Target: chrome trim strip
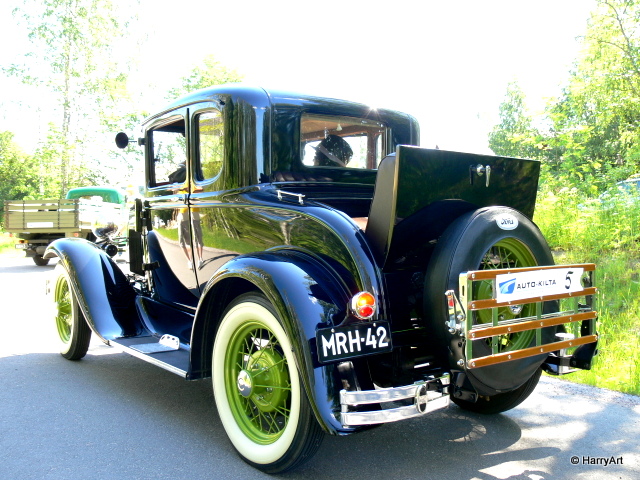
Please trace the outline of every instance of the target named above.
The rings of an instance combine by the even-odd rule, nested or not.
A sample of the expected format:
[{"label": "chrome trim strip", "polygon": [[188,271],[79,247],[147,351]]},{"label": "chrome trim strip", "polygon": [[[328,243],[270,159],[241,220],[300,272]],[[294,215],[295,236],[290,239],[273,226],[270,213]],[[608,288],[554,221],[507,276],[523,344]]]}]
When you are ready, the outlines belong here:
[{"label": "chrome trim strip", "polygon": [[[368,425],[393,422],[409,418],[417,417],[447,407],[450,401],[448,388],[450,375],[446,374],[439,378],[427,381],[418,382],[412,385],[364,391],[340,391],[341,410],[341,421],[344,426]],[[382,405],[382,410],[349,412],[349,408],[365,404],[381,404],[388,402],[392,402],[406,399],[414,399],[413,404],[397,407],[386,408]],[[428,390],[429,387],[435,387],[437,390]]]},{"label": "chrome trim strip", "polygon": [[375,390],[361,391],[349,391],[343,390],[340,392],[341,404],[356,405],[395,401],[413,397],[417,386],[425,383],[421,383],[399,387],[392,387]]},{"label": "chrome trim strip", "polygon": [[118,343],[110,339],[109,345],[118,349],[128,354],[164,369],[172,373],[176,374],[185,378],[187,377],[187,372],[179,368],[166,363],[161,361],[154,357],[150,355],[139,352],[133,349]]},{"label": "chrome trim strip", "polygon": [[367,425],[393,422],[424,415],[440,409],[445,408],[449,405],[449,395],[444,395],[436,399],[430,400],[427,404],[427,409],[423,412],[419,412],[414,405],[384,410],[368,412],[350,412],[341,414],[342,422],[345,426]]}]

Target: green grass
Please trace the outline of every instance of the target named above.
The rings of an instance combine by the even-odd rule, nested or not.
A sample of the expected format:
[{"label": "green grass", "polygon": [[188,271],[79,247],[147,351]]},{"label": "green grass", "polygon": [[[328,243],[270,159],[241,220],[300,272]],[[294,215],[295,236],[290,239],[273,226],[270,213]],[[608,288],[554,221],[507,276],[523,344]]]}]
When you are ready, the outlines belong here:
[{"label": "green grass", "polygon": [[591,370],[577,372],[564,377],[569,380],[632,394],[640,395],[640,292],[640,207],[624,199],[604,205],[600,202],[584,200],[574,191],[565,189],[557,194],[543,193],[539,197],[535,220],[545,236],[556,256],[556,263],[597,263],[596,285],[599,291],[597,306],[599,314],[597,329],[599,335],[598,354]]},{"label": "green grass", "polygon": [[14,246],[16,242],[14,237],[10,237],[8,233],[2,232],[0,230],[0,254],[14,255],[17,256],[24,255],[23,251],[17,250]]}]

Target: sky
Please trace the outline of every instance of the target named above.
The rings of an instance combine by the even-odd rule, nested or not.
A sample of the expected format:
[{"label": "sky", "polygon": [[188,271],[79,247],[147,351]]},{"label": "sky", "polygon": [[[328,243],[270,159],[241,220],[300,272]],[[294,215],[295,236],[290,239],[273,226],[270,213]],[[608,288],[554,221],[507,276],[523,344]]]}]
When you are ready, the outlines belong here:
[{"label": "sky", "polygon": [[[140,54],[138,70],[132,73],[130,88],[141,92],[139,110],[153,112],[166,103],[165,93],[185,76],[208,54],[244,75],[248,84],[359,101],[375,107],[391,108],[412,114],[420,121],[422,146],[489,154],[487,134],[498,121],[498,109],[510,81],[521,85],[533,114],[541,111],[547,99],[559,95],[579,51],[579,42],[595,0],[527,0],[442,1],[420,0],[315,2],[283,0],[262,1],[234,0],[140,0],[141,28],[148,39]],[[34,113],[39,102],[46,104],[46,98],[35,90],[26,90],[13,79],[0,79],[0,130],[15,131],[17,142],[28,150],[28,145],[38,135],[34,130]],[[10,12],[21,0],[3,0],[0,10],[0,38],[4,47],[0,53],[0,66],[13,62],[29,47]]]}]

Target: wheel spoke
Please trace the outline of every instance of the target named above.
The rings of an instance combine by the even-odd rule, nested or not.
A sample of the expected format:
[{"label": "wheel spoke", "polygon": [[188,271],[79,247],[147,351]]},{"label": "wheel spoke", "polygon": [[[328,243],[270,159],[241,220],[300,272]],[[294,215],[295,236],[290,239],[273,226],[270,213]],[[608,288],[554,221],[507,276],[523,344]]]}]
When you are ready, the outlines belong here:
[{"label": "wheel spoke", "polygon": [[277,429],[277,425],[272,415],[261,412],[261,416],[264,421],[262,423],[265,428],[266,428],[268,434],[269,433],[273,433],[278,430]]},{"label": "wheel spoke", "polygon": [[251,410],[253,405],[248,398],[245,398],[241,396],[239,398],[238,396],[239,403],[241,403],[243,407],[243,409],[245,413],[248,417],[251,417]]},{"label": "wheel spoke", "polygon": [[274,409],[275,411],[279,413],[284,417],[288,419],[288,418],[290,414],[290,409],[282,407],[277,407],[277,405]]},{"label": "wheel spoke", "polygon": [[[273,336],[272,336],[271,332],[268,332],[268,338],[266,339],[267,343],[267,347],[260,344],[259,350],[258,351],[260,352],[258,356],[254,359],[254,363],[256,363],[260,361],[268,347],[271,344]],[[265,340],[264,337],[264,329],[260,329],[259,331],[259,335],[256,337],[261,340]]]},{"label": "wheel spoke", "polygon": [[280,365],[285,365],[286,361],[283,357],[283,359],[270,366],[263,369],[254,376],[257,377],[267,373],[272,369]]},{"label": "wheel spoke", "polygon": [[284,387],[285,386],[278,386],[271,384],[267,385],[255,384],[252,386],[256,387],[267,388],[277,389],[286,391],[290,391],[292,389],[288,386]]}]

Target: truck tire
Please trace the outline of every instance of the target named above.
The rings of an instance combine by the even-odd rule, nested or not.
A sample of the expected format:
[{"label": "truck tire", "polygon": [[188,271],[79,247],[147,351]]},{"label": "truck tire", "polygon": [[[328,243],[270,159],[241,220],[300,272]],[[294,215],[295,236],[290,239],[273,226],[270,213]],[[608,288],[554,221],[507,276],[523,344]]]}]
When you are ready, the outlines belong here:
[{"label": "truck tire", "polygon": [[45,266],[49,264],[50,259],[46,259],[41,255],[35,255],[32,257],[34,262],[37,266]]},{"label": "truck tire", "polygon": [[[489,207],[466,213],[454,221],[440,238],[429,263],[425,284],[425,313],[430,316],[432,332],[442,359],[447,358],[452,371],[461,370],[457,363],[463,356],[464,340],[456,333],[452,335],[445,324],[448,319],[448,314],[444,291],[451,289],[458,292],[459,273],[474,270],[523,267],[541,265],[550,265],[554,263],[549,247],[535,224],[518,211],[505,207]],[[484,400],[474,404],[452,397],[453,401],[463,407],[486,413],[495,413],[512,408],[525,399],[534,389],[539,377],[540,366],[546,358],[546,354],[474,369],[465,369],[464,373],[469,383]],[[500,339],[502,352],[527,348],[535,344],[535,331],[528,331],[507,335]],[[498,313],[506,319],[535,315],[535,304],[501,308]],[[491,298],[493,286],[491,282],[475,282],[475,298]],[[474,345],[474,357],[492,354],[489,342],[476,341]],[[471,312],[474,317],[474,324],[491,322],[491,311]],[[543,343],[552,342],[556,332],[556,328],[546,328],[542,330]],[[544,313],[553,311],[557,302],[547,302],[543,308]]]},{"label": "truck tire", "polygon": [[54,281],[53,300],[55,304],[55,322],[59,338],[61,345],[60,352],[63,357],[70,360],[78,360],[84,357],[88,351],[91,335],[91,331],[81,311],[74,293],[71,288],[68,274],[63,266],[59,264],[54,270]]},{"label": "truck tire", "polygon": [[274,308],[263,295],[254,292],[239,296],[226,310],[217,331],[212,358],[213,391],[220,419],[231,442],[244,461],[266,473],[279,473],[301,465],[315,454],[321,443],[323,432],[315,418],[301,383],[292,351],[292,346]]}]

